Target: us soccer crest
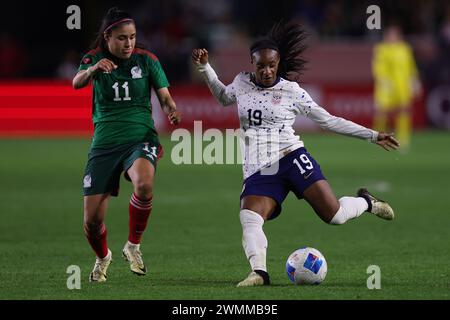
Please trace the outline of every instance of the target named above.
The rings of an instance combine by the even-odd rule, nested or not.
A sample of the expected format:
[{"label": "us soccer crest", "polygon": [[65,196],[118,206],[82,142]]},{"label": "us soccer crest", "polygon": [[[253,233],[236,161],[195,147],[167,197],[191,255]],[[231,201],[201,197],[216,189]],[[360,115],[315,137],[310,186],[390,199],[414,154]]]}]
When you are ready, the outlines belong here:
[{"label": "us soccer crest", "polygon": [[139,66],[134,66],[131,70],[131,74],[133,79],[137,79],[142,78],[142,71]]},{"label": "us soccer crest", "polygon": [[271,100],[273,104],[279,104],[281,101],[282,97],[281,93],[275,92],[274,91],[272,98],[272,100]]}]

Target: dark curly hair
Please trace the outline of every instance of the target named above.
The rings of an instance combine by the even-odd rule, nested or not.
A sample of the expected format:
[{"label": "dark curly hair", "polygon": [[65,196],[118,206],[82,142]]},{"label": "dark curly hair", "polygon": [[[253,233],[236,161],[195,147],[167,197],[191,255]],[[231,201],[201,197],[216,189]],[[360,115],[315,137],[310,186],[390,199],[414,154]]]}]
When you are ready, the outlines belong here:
[{"label": "dark curly hair", "polygon": [[306,46],[304,42],[307,37],[306,33],[301,25],[294,23],[287,23],[283,21],[280,21],[274,25],[265,37],[256,41],[251,45],[250,50],[251,55],[255,52],[265,48],[273,49],[279,52],[280,56],[280,61],[277,75],[290,81],[292,74],[301,74],[305,69],[306,60],[302,57],[302,53],[306,50]]}]

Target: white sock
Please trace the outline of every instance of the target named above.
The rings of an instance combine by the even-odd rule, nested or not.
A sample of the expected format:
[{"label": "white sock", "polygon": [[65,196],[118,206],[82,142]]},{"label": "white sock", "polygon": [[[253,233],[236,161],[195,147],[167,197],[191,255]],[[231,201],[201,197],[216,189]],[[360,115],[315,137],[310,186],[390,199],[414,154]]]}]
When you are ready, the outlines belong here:
[{"label": "white sock", "polygon": [[251,266],[252,270],[262,270],[267,272],[266,261],[266,254],[268,242],[263,230],[264,219],[257,213],[250,210],[244,209],[240,211],[240,219],[243,231],[242,244],[247,258]]},{"label": "white sock", "polygon": [[347,221],[358,217],[369,208],[367,202],[364,198],[358,197],[343,197],[339,199],[340,207],[330,222],[330,224],[340,225]]}]

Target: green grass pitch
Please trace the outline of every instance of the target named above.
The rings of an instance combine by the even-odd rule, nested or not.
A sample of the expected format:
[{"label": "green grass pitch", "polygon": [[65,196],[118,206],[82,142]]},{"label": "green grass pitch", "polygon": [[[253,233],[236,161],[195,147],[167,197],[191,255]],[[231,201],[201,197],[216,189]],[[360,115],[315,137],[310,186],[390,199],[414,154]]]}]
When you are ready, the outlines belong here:
[{"label": "green grass pitch", "polygon": [[[87,282],[95,257],[83,235],[81,180],[89,146],[89,139],[34,139],[0,140],[0,256],[0,299],[292,299],[450,299],[450,187],[450,134],[443,132],[422,132],[414,135],[412,148],[409,153],[387,152],[374,145],[342,136],[320,134],[303,136],[308,150],[318,162],[338,197],[355,193],[358,187],[365,186],[375,194],[389,201],[396,212],[396,220],[388,222],[366,214],[341,226],[330,226],[322,222],[304,201],[298,201],[292,194],[287,197],[281,217],[265,224],[265,230],[269,241],[268,266],[273,283],[270,287],[236,288],[235,284],[248,274],[249,268],[241,246],[241,229],[238,216],[242,174],[240,165],[173,165],[170,160],[171,141],[167,137],[162,139],[166,153],[159,165],[155,183],[153,212],[141,246],[149,271],[147,276],[139,277],[132,274],[120,254],[128,232],[128,204],[132,185],[122,180],[120,197],[111,200],[106,222],[114,261],[109,268],[108,281],[99,285]],[[301,246],[313,246],[325,254],[328,264],[328,276],[321,285],[309,287],[293,286],[285,274],[285,260],[291,252]],[[77,264],[81,269],[81,290],[68,290],[66,267]],[[366,271],[369,265],[378,265],[381,270],[381,290],[369,290],[365,284],[369,275]]]}]

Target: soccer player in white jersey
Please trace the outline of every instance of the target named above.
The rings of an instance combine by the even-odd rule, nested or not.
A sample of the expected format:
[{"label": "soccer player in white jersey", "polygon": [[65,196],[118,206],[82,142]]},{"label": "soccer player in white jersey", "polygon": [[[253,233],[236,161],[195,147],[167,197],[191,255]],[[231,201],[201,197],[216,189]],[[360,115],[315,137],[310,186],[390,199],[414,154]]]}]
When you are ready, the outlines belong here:
[{"label": "soccer player in white jersey", "polygon": [[266,263],[266,254],[268,242],[263,230],[263,225],[266,220],[274,219],[280,214],[282,203],[291,190],[300,199],[305,199],[323,221],[337,226],[366,212],[387,220],[394,219],[394,213],[389,204],[375,197],[365,189],[359,189],[356,197],[345,196],[338,200],[322,173],[319,165],[307,151],[302,140],[296,135],[292,126],[297,115],[306,116],[314,121],[322,128],[375,143],[387,150],[397,149],[399,145],[393,135],[375,131],[330,114],[312,100],[308,93],[295,82],[290,80],[290,75],[301,72],[305,63],[301,57],[304,47],[305,34],[300,25],[277,23],[265,38],[257,41],[250,48],[251,61],[254,68],[253,73],[243,72],[239,73],[231,84],[226,86],[222,83],[208,62],[208,51],[204,49],[193,49],[192,58],[198,70],[202,75],[214,97],[224,106],[237,103],[241,132],[245,141],[243,145],[243,163],[244,181],[241,199],[240,220],[243,231],[243,247],[252,271],[238,286],[257,286],[270,284]]}]

